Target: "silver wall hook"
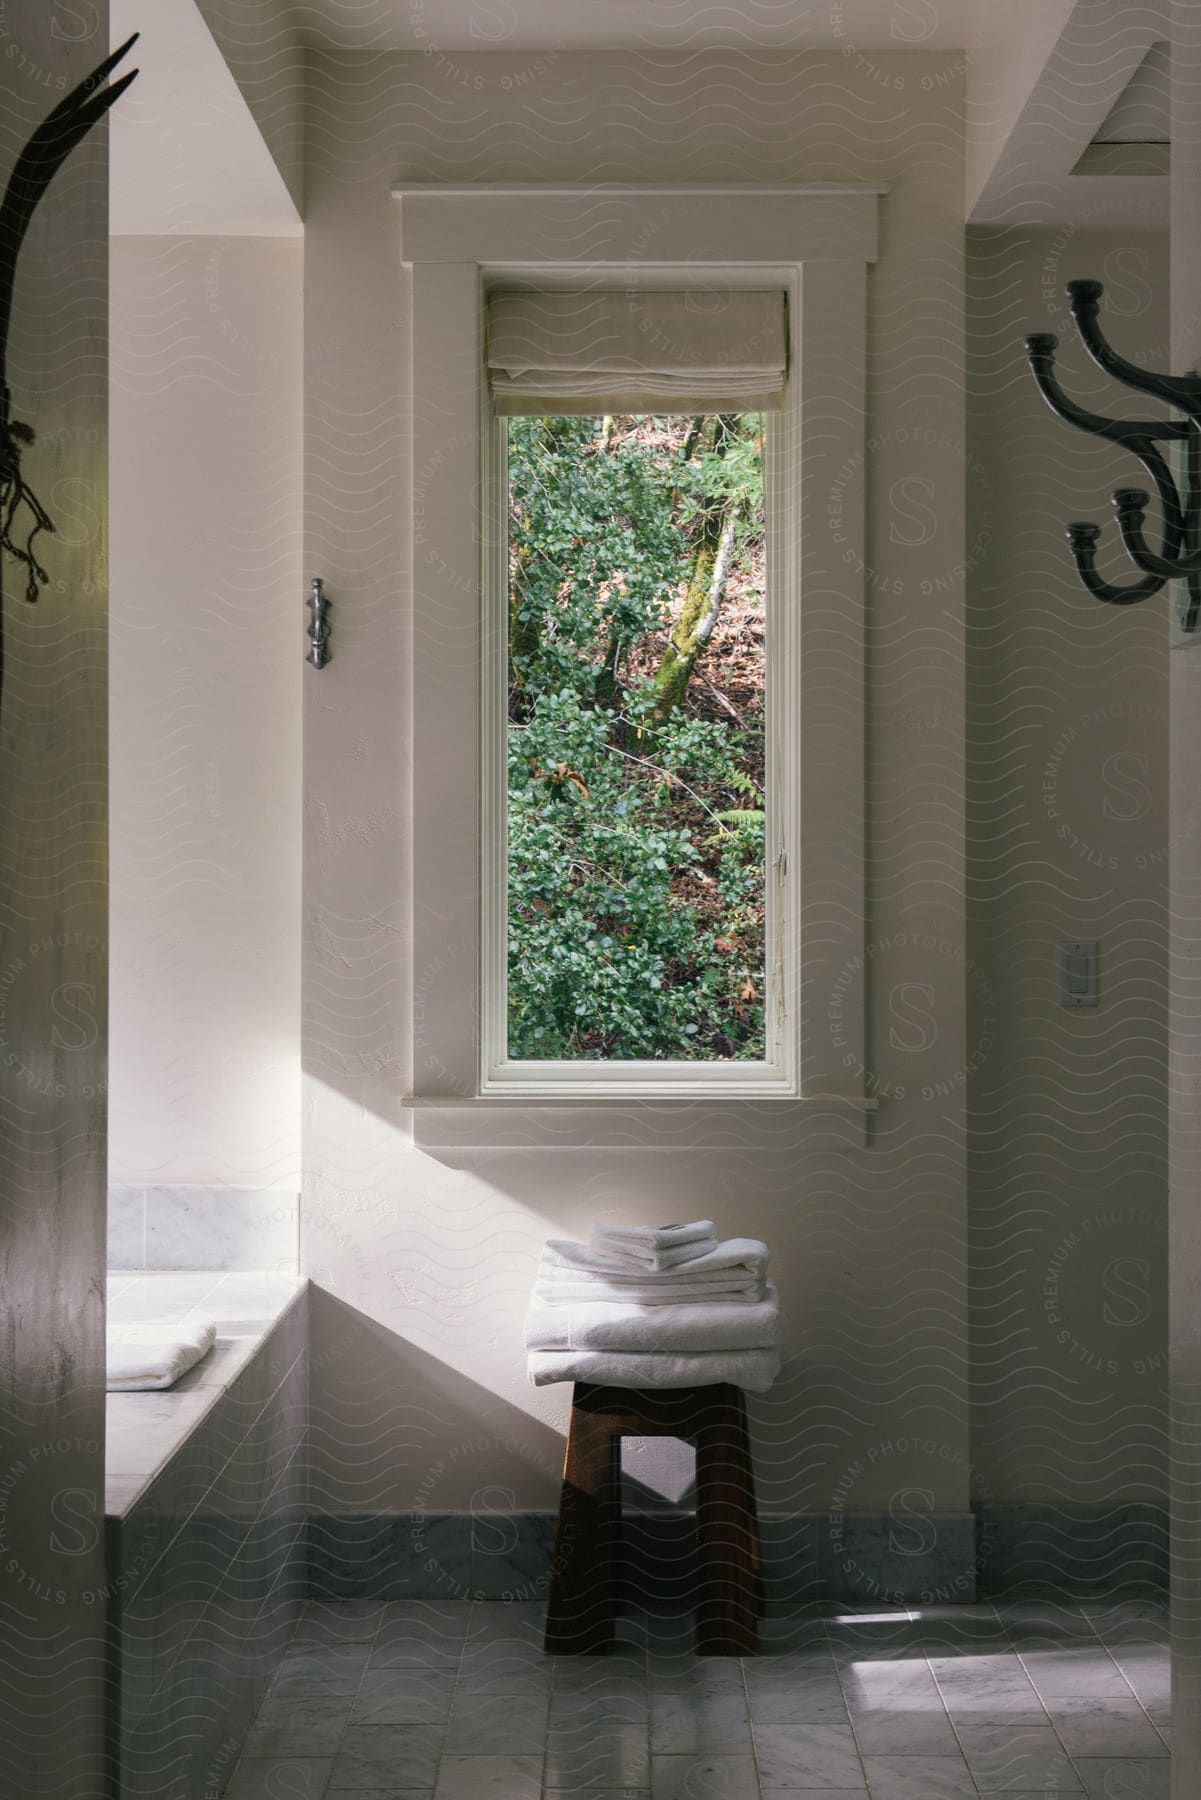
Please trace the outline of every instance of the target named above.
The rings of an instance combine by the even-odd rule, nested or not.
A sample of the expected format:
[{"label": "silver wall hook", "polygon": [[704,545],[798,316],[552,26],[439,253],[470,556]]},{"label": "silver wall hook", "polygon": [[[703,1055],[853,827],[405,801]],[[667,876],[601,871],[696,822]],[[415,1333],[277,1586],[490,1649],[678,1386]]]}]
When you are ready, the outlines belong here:
[{"label": "silver wall hook", "polygon": [[311,593],[306,603],[307,608],[311,609],[312,616],[308,629],[309,648],[305,660],[316,669],[324,668],[329,659],[328,641],[329,637],[329,626],[327,622],[329,603],[324,594],[322,578],[313,578],[311,585]]}]

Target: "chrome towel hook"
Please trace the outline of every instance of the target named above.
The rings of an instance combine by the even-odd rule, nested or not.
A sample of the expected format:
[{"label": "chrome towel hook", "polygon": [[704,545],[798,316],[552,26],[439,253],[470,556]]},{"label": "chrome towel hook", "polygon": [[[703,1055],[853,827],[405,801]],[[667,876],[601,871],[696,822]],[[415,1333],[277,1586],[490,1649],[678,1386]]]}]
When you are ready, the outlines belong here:
[{"label": "chrome towel hook", "polygon": [[307,608],[311,609],[312,616],[308,629],[309,649],[305,660],[316,669],[324,668],[329,659],[328,641],[329,635],[327,616],[330,602],[325,598],[322,578],[313,578],[311,585],[311,593],[306,603]]}]

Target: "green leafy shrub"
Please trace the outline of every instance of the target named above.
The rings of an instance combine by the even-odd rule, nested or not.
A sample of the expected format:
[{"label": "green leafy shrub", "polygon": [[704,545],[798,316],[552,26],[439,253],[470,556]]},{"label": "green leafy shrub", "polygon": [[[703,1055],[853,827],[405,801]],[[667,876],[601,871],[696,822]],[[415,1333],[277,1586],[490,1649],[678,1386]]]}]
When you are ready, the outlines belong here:
[{"label": "green leafy shrub", "polygon": [[[683,458],[691,421],[654,419],[520,418],[510,421],[509,1046],[514,1059],[758,1059],[764,1056],[762,513],[757,419],[749,415],[734,422],[704,421],[695,441],[724,440],[724,451]],[[654,677],[671,645],[704,533],[731,519],[737,524],[737,550],[728,574],[738,602],[721,601],[741,632],[740,707],[693,671],[681,701],[665,712]]]}]

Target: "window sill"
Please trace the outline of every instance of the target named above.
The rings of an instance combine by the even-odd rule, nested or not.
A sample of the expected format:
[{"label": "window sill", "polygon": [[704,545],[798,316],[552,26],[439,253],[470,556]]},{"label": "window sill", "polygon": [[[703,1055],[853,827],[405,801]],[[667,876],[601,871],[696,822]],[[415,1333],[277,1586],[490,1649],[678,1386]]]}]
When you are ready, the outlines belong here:
[{"label": "window sill", "polygon": [[415,1142],[419,1148],[435,1150],[620,1149],[680,1152],[689,1150],[785,1153],[826,1148],[860,1149],[866,1144],[868,1116],[878,1109],[875,1098],[832,1095],[642,1094],[593,1094],[489,1094],[478,1097],[407,1096],[402,1103],[413,1114]]}]

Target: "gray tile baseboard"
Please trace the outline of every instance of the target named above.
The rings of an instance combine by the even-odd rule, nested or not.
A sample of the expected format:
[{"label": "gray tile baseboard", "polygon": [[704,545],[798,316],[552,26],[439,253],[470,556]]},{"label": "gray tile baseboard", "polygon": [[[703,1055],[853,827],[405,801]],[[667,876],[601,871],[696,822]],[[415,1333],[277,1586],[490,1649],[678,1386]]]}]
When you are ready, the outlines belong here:
[{"label": "gray tile baseboard", "polygon": [[1117,1598],[1166,1589],[1168,1581],[1168,1514],[1166,1502],[1123,1502],[1104,1504],[1023,1502],[982,1506],[978,1509],[980,1590],[982,1594],[1059,1591],[1070,1596],[1100,1593]]},{"label": "gray tile baseboard", "polygon": [[[784,1615],[814,1600],[953,1605],[988,1595],[1052,1591],[1067,1595],[1149,1593],[1166,1586],[1166,1510],[1144,1503],[1088,1507],[1024,1503],[906,1518],[904,1533],[890,1514],[764,1516],[760,1521],[769,1612]],[[547,1594],[556,1515],[528,1512],[515,1514],[315,1515],[308,1520],[307,1591],[316,1598],[539,1600]],[[693,1525],[686,1514],[631,1514],[623,1521],[625,1582],[629,1597],[657,1605],[687,1605],[695,1589],[696,1567]]]},{"label": "gray tile baseboard", "polygon": [[108,1191],[108,1268],[126,1270],[250,1271],[267,1269],[280,1273],[297,1273],[299,1268],[299,1194],[293,1191],[182,1184],[110,1185]]},{"label": "gray tile baseboard", "polygon": [[[328,1598],[538,1600],[547,1594],[556,1520],[553,1513],[323,1516],[310,1517],[308,1536],[308,1593]],[[942,1604],[975,1599],[975,1522],[971,1513],[930,1515],[928,1531],[917,1542],[898,1545],[889,1515],[764,1517],[761,1521],[769,1609],[784,1612],[815,1599],[898,1601],[904,1599]],[[666,1605],[687,1604],[696,1582],[694,1527],[687,1515],[655,1514],[628,1515],[624,1522],[623,1574],[629,1597]]]}]

